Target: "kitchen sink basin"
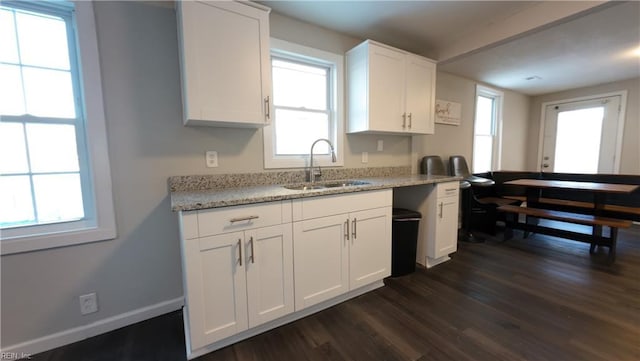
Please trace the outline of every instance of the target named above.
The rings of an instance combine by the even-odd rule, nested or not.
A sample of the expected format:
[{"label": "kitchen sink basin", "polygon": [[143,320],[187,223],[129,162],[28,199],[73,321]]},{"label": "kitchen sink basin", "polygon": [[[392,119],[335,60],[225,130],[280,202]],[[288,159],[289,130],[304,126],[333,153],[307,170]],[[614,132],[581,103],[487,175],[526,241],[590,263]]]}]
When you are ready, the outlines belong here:
[{"label": "kitchen sink basin", "polygon": [[362,181],[354,180],[346,180],[344,181],[339,181],[322,184],[327,188],[345,187],[352,186],[366,185],[370,183]]},{"label": "kitchen sink basin", "polygon": [[356,180],[342,180],[340,181],[333,181],[322,183],[309,183],[286,185],[282,187],[292,190],[314,190],[330,188],[337,188],[353,186],[366,185],[370,183],[362,181]]},{"label": "kitchen sink basin", "polygon": [[295,185],[290,185],[284,186],[284,188],[292,190],[309,190],[322,189],[327,188],[323,185],[319,184],[299,184]]}]

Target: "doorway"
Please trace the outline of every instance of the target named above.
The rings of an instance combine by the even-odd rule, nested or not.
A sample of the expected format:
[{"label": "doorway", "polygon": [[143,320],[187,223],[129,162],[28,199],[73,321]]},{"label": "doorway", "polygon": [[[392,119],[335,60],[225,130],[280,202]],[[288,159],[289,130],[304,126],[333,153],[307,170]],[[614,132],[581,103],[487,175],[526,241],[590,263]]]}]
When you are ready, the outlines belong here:
[{"label": "doorway", "polygon": [[544,106],[543,130],[541,158],[539,163],[541,172],[601,174],[616,174],[619,170],[622,132],[623,126],[622,107],[624,94],[616,94],[581,100],[573,100],[549,103]]}]

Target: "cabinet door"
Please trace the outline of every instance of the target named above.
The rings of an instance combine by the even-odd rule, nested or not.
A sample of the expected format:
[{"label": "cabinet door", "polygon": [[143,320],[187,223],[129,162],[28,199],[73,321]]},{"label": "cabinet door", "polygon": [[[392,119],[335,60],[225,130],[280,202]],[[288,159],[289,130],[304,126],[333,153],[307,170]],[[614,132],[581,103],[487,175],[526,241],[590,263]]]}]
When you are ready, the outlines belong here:
[{"label": "cabinet door", "polygon": [[405,111],[405,54],[394,50],[379,46],[375,44],[370,44],[369,55],[369,124],[370,130],[379,131],[402,132],[406,130],[407,122],[402,118]]},{"label": "cabinet door", "polygon": [[224,1],[199,2],[193,1],[181,1],[179,5],[180,15],[181,62],[183,73],[183,99],[185,110],[185,123],[202,125],[213,121],[220,125],[227,123],[265,125],[267,108],[265,100],[270,95],[271,79],[271,70],[269,56],[269,21],[267,12],[238,2]]},{"label": "cabinet door", "polygon": [[351,222],[349,239],[350,247],[350,270],[349,268],[350,279],[349,283],[352,290],[379,280],[390,275],[391,269],[391,207],[386,207],[350,213]]},{"label": "cabinet door", "polygon": [[288,224],[266,227],[245,232],[245,247],[247,251],[246,266],[248,305],[249,327],[254,327],[290,313],[294,311],[293,276],[293,261],[292,224]]},{"label": "cabinet door", "polygon": [[436,68],[435,64],[421,57],[413,55],[407,55],[406,80],[406,96],[407,130],[412,133],[421,134],[434,134],[434,119],[433,110],[435,99],[435,82]]},{"label": "cabinet door", "polygon": [[444,198],[438,198],[437,203],[436,225],[435,244],[435,253],[433,258],[437,258],[445,256],[456,251],[457,249],[458,211],[458,197],[446,197]]},{"label": "cabinet door", "polygon": [[294,275],[295,307],[296,311],[337,296],[348,291],[349,287],[348,266],[349,262],[348,245],[345,233],[349,215],[345,214],[295,222],[293,226],[294,250]]},{"label": "cabinet door", "polygon": [[186,257],[185,261],[186,273],[186,299],[189,324],[189,332],[192,350],[202,347],[245,330],[248,328],[247,311],[246,279],[245,268],[246,264],[245,257],[246,252],[243,248],[243,232],[237,232],[230,234],[187,240],[185,247]]}]

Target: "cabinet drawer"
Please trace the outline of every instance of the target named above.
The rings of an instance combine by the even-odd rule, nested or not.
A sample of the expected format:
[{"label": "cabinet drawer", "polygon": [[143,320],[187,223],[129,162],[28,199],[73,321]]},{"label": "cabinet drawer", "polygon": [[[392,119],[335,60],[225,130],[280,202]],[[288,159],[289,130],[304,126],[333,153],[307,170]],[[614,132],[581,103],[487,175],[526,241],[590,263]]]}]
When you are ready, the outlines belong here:
[{"label": "cabinet drawer", "polygon": [[290,201],[283,201],[281,202],[272,202],[229,207],[205,210],[198,211],[198,236],[200,237],[231,232],[280,224],[290,221],[291,210],[290,205]]},{"label": "cabinet drawer", "polygon": [[437,196],[438,198],[445,197],[450,197],[457,196],[459,192],[459,183],[457,180],[456,182],[452,182],[440,183],[437,186]]},{"label": "cabinet drawer", "polygon": [[380,190],[343,194],[316,197],[312,198],[299,199],[293,200],[293,220],[296,221],[347,213],[356,211],[391,206],[393,197],[391,189]]}]

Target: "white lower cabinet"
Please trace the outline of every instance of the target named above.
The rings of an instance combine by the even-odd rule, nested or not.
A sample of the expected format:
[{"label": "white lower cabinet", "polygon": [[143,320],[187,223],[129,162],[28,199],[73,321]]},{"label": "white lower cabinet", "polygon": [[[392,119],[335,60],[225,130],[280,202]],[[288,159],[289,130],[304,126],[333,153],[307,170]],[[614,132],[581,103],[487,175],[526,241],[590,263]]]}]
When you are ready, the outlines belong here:
[{"label": "white lower cabinet", "polygon": [[242,248],[244,240],[243,232],[236,233],[207,237],[188,241],[185,248],[185,255],[188,262],[185,267],[187,282],[187,306],[190,341],[193,350],[248,329],[246,274],[245,268],[246,262],[240,264]]},{"label": "white lower cabinet", "polygon": [[346,229],[346,215],[339,215],[295,222],[293,227],[295,243],[294,247],[295,301],[297,310],[319,303],[339,295],[349,290],[349,278],[348,274],[349,258],[348,242],[344,236]]},{"label": "white lower cabinet", "polygon": [[305,198],[295,200],[182,212],[180,218],[185,298],[184,316],[188,358],[193,358],[312,313],[381,286],[383,278],[391,274],[391,219],[392,189]]},{"label": "white lower cabinet", "polygon": [[294,201],[294,220],[300,219],[294,222],[294,264],[296,311],[306,308],[389,276],[391,268],[391,208],[392,196],[391,189],[364,193],[321,197]]},{"label": "white lower cabinet", "polygon": [[[183,213],[181,218],[185,299],[185,328],[189,353],[291,313],[294,309],[293,278],[293,251],[290,201],[266,203],[254,206],[241,206]],[[229,233],[211,234],[225,231]]]}]

